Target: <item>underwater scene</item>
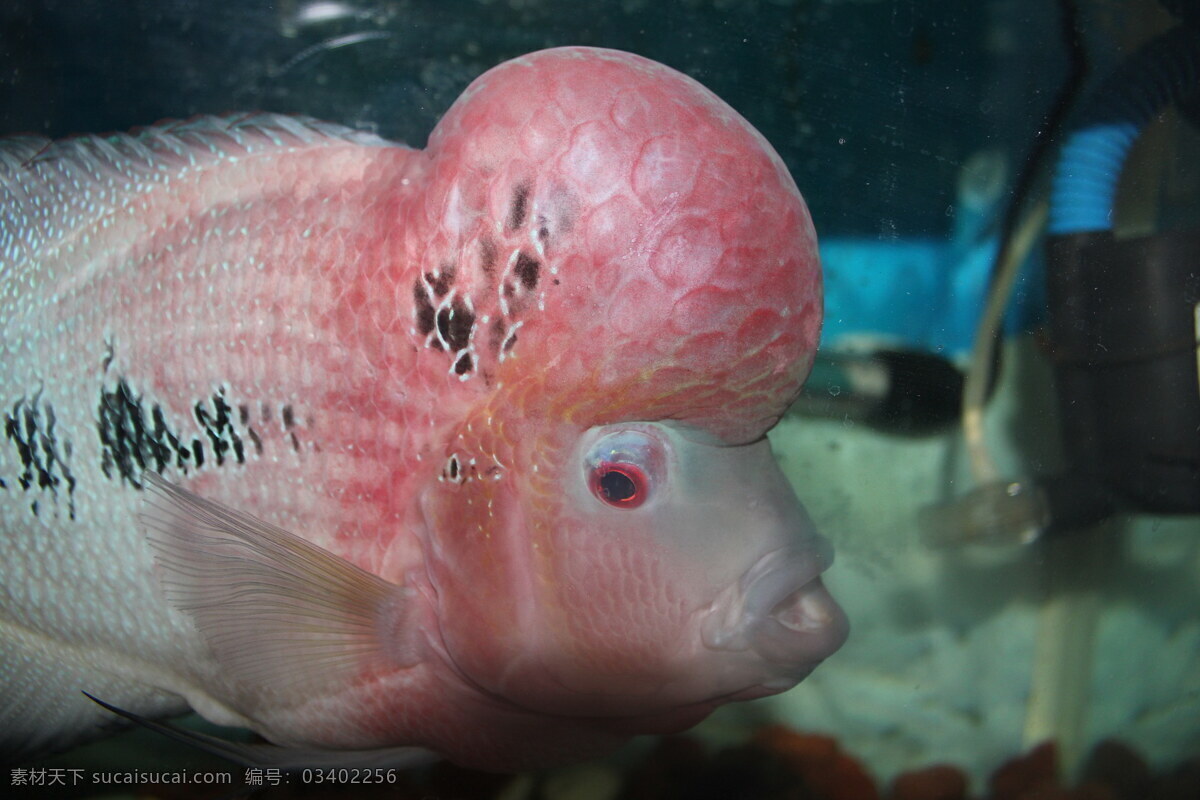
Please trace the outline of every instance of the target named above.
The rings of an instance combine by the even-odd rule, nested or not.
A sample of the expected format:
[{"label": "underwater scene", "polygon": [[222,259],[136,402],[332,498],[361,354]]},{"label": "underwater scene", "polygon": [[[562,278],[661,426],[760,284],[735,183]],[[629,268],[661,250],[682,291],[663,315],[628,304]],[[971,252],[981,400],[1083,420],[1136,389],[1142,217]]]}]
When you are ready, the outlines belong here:
[{"label": "underwater scene", "polygon": [[1195,800],[1200,797],[1200,2],[1159,0],[13,0],[0,12],[0,765],[9,798],[387,797],[428,799]]}]

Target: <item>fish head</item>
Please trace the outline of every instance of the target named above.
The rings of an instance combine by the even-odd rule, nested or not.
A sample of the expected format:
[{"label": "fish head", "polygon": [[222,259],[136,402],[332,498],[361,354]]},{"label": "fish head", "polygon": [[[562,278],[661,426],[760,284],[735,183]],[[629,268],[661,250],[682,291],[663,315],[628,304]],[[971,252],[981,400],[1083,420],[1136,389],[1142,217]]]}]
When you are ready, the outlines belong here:
[{"label": "fish head", "polygon": [[505,454],[512,463],[494,475],[432,490],[424,497],[430,527],[456,532],[449,542],[443,537],[429,566],[437,594],[440,638],[451,665],[467,682],[491,696],[535,712],[634,719],[667,715],[691,725],[719,703],[765,696],[791,688],[841,645],[848,633],[845,616],[823,585],[820,575],[832,562],[832,549],[818,533],[777,464],[766,438],[733,445],[696,426],[668,421],[624,421],[585,427],[543,424],[525,431]]},{"label": "fish head", "polygon": [[[477,405],[446,439],[450,466],[422,497],[441,646],[455,673],[489,696],[531,711],[624,720],[634,729],[653,718],[691,724],[721,702],[778,693],[800,681],[847,637],[846,618],[819,580],[832,558],[770,452],[765,434],[792,402],[812,365],[821,321],[821,278],[811,216],[783,162],[756,130],[710,91],[677,71],[627,53],[564,47],[513,60],[482,76],[445,117],[429,143],[435,163],[447,158],[455,169],[435,170],[432,213],[454,253],[492,250],[493,268],[476,270],[466,284],[475,320],[499,327],[490,346],[480,337],[473,364],[483,384]],[[532,281],[513,271],[523,258],[536,262]]]}]

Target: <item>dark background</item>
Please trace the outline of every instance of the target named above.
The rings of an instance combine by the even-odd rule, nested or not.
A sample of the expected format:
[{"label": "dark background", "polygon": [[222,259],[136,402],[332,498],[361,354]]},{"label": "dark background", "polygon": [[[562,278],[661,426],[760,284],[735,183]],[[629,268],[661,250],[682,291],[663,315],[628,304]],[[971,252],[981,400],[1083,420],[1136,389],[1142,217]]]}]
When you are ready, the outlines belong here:
[{"label": "dark background", "polygon": [[253,2],[242,0],[9,0],[0,11],[0,133],[40,132],[50,136],[124,129],[199,113],[250,110],[297,112],[376,130],[385,136],[421,146],[438,118],[472,78],[504,59],[550,45],[585,44],[628,49],[669,64],[704,82],[748,118],[779,149],[807,199],[822,235],[943,236],[950,227],[959,168],[975,151],[994,147],[1020,160],[1064,72],[1065,60],[1058,34],[1056,4],[1047,0],[916,0],[667,0],[396,0],[392,2]]}]

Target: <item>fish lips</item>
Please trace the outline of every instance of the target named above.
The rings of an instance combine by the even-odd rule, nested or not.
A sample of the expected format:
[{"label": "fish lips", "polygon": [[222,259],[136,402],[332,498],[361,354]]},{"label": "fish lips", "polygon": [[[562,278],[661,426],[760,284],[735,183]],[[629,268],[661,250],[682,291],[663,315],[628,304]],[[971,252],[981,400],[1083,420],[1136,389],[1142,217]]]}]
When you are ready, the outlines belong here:
[{"label": "fish lips", "polygon": [[718,600],[702,626],[702,636],[705,646],[719,655],[724,654],[740,662],[740,668],[735,670],[747,683],[730,698],[740,700],[784,691],[799,682],[845,642],[849,632],[847,617],[825,587],[820,575],[832,563],[832,550],[825,540],[816,537],[804,548],[782,548],[766,554],[756,561],[735,585]]}]

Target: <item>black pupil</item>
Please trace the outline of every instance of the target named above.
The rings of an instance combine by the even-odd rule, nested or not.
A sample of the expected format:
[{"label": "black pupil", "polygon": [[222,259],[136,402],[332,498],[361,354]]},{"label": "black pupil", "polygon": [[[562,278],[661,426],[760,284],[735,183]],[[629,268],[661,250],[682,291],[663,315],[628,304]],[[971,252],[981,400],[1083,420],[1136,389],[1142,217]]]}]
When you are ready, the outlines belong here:
[{"label": "black pupil", "polygon": [[599,480],[600,489],[606,499],[615,502],[627,501],[636,494],[637,488],[632,478],[623,472],[616,470],[609,470],[602,475]]}]

